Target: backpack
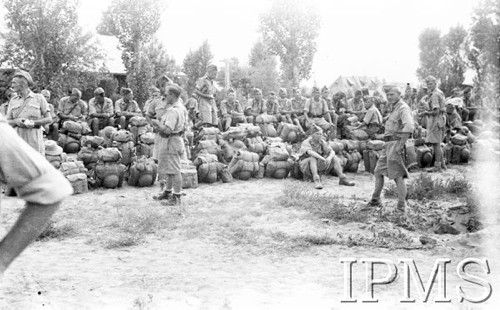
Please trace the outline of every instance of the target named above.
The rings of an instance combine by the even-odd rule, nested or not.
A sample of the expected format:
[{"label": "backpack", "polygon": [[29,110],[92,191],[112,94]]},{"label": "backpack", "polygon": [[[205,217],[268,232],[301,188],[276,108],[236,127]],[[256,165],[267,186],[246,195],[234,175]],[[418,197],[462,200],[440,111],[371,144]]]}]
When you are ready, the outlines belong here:
[{"label": "backpack", "polygon": [[112,146],[116,148],[120,151],[122,156],[121,163],[125,165],[126,166],[128,166],[133,163],[136,159],[136,149],[133,141],[122,142],[116,141],[112,141]]},{"label": "backpack", "polygon": [[98,150],[98,157],[99,161],[104,162],[119,162],[122,158],[122,153],[115,147],[109,147],[102,149]]},{"label": "backpack", "polygon": [[198,174],[198,180],[199,182],[210,183],[214,183],[218,181],[218,167],[217,162],[212,162],[208,163],[204,163],[199,166],[197,170]]},{"label": "backpack", "polygon": [[140,136],[140,142],[147,144],[154,144],[155,140],[156,134],[152,132],[148,132],[141,135]]},{"label": "backpack", "polygon": [[69,153],[78,153],[80,149],[80,140],[72,136],[60,133],[58,140],[58,145],[62,147],[63,147],[64,152]]},{"label": "backpack", "polygon": [[113,189],[118,187],[122,187],[124,177],[126,169],[125,165],[114,162],[98,162],[95,167],[95,178],[97,187],[101,187]]},{"label": "backpack", "polygon": [[87,175],[84,173],[78,173],[76,174],[68,175],[66,176],[67,180],[72,184],[74,194],[78,194],[88,192],[88,182]]},{"label": "backpack", "polygon": [[110,138],[111,142],[115,141],[120,142],[126,142],[133,141],[134,139],[134,137],[132,133],[126,130],[122,129],[112,133]]},{"label": "backpack", "polygon": [[139,116],[134,116],[129,119],[129,124],[136,127],[140,127],[147,126],[148,124],[147,120],[145,117]]},{"label": "backpack", "polygon": [[265,153],[266,147],[261,137],[255,137],[253,138],[248,138],[245,140],[245,144],[247,147],[249,151],[259,154],[260,156]]},{"label": "backpack", "polygon": [[271,161],[266,165],[265,174],[266,177],[281,179],[287,178],[292,169],[294,165],[294,161],[291,159],[287,159],[289,160],[281,161]]},{"label": "backpack", "polygon": [[79,123],[75,121],[67,120],[66,122],[65,120],[62,126],[62,129],[72,133],[78,134],[82,134],[82,125]]},{"label": "backpack", "polygon": [[61,165],[61,163],[67,161],[68,158],[66,153],[62,153],[59,155],[49,155],[45,154],[47,161],[49,161],[54,168],[59,169]]},{"label": "backpack", "polygon": [[154,144],[139,143],[136,147],[136,153],[137,157],[145,156],[146,157],[152,157],[153,155]]},{"label": "backpack", "polygon": [[103,147],[105,144],[105,140],[103,137],[97,136],[82,136],[81,141],[81,146],[84,147],[90,147],[96,149],[99,147]]},{"label": "backpack", "polygon": [[129,173],[128,184],[132,186],[145,187],[153,185],[156,179],[158,171],[158,166],[153,159],[144,157],[137,158],[137,160],[130,168]]},{"label": "backpack", "polygon": [[82,161],[69,160],[65,162],[62,162],[59,169],[64,176],[81,173],[87,173],[87,170],[84,165]]},{"label": "backpack", "polygon": [[99,154],[98,156],[99,151],[98,149],[86,146],[83,146],[77,156],[77,160],[82,161],[86,167],[90,164],[95,163],[99,160]]}]

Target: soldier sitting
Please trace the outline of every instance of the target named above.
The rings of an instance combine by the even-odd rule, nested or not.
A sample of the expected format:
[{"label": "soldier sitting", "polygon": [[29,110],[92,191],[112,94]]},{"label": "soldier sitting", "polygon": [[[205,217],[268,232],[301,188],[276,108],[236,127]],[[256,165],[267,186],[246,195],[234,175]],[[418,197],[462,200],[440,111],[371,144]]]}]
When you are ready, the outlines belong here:
[{"label": "soldier sitting", "polygon": [[107,126],[114,126],[113,109],[113,101],[109,98],[105,97],[105,92],[103,88],[99,87],[94,90],[94,97],[90,99],[89,104],[89,116],[88,123],[92,130],[93,135],[98,136],[99,130]]},{"label": "soldier sitting", "polygon": [[240,123],[246,123],[246,119],[241,105],[238,100],[235,99],[235,93],[233,89],[229,89],[226,99],[221,102],[220,107],[221,115],[223,119],[222,127],[224,131],[229,129],[230,126],[234,126]]},{"label": "soldier sitting", "polygon": [[348,181],[341,166],[339,158],[335,154],[335,153],[327,143],[324,134],[319,126],[313,125],[315,132],[308,138],[302,142],[299,161],[300,169],[305,179],[312,178],[315,184],[315,189],[322,189],[323,187],[320,177],[320,173],[327,175],[334,171],[339,178],[339,185],[354,186],[355,182]]},{"label": "soldier sitting", "polygon": [[128,123],[131,117],[136,116],[142,116],[141,111],[137,103],[133,98],[133,91],[129,88],[121,88],[121,94],[123,97],[115,102],[115,113],[118,119],[119,124],[122,129],[128,129]]},{"label": "soldier sitting", "polygon": [[260,89],[256,88],[253,90],[254,98],[249,100],[245,109],[245,113],[247,120],[248,123],[254,123],[257,117],[258,116],[265,113],[266,111],[266,106],[267,104],[265,99],[263,99],[262,92]]},{"label": "soldier sitting", "polygon": [[365,131],[366,131],[370,139],[375,139],[375,134],[379,133],[379,132],[383,126],[383,119],[381,114],[374,104],[375,100],[373,97],[367,97],[365,103],[365,107],[367,111],[360,125],[355,129],[361,129],[366,127]]},{"label": "soldier sitting", "polygon": [[330,118],[329,110],[326,101],[320,97],[320,92],[317,87],[313,87],[312,92],[312,97],[307,100],[304,107],[304,114],[306,126],[310,128],[313,124],[319,127],[329,136],[332,131],[334,132],[334,136],[336,136],[336,126],[334,126]]}]

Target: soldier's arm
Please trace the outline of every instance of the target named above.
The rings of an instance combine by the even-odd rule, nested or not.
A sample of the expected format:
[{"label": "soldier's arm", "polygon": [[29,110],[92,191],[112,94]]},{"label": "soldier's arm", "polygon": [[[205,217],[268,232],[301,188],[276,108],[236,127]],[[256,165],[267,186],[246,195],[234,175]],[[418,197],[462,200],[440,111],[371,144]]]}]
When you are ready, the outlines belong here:
[{"label": "soldier's arm", "polygon": [[14,130],[0,121],[0,133],[2,137],[0,141],[0,148],[4,151],[0,152],[0,169],[5,177],[8,185],[15,188],[20,198],[26,201],[26,206],[17,221],[5,237],[0,242],[0,276],[12,262],[43,230],[63,199],[71,194],[72,190],[71,186],[64,176],[49,164],[42,155],[38,153],[16,134]]}]

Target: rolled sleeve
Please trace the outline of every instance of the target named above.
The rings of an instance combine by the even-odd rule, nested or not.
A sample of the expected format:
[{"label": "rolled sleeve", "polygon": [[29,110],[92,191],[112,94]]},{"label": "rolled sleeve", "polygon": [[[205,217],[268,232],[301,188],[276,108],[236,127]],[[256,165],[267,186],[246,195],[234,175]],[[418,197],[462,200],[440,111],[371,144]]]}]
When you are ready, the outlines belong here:
[{"label": "rolled sleeve", "polygon": [[16,189],[19,197],[28,202],[44,205],[56,203],[71,195],[73,191],[71,185],[62,174],[53,167],[42,155],[37,152],[19,137],[11,127],[4,123],[0,123],[0,131],[2,138],[0,141],[0,179],[8,185]]}]

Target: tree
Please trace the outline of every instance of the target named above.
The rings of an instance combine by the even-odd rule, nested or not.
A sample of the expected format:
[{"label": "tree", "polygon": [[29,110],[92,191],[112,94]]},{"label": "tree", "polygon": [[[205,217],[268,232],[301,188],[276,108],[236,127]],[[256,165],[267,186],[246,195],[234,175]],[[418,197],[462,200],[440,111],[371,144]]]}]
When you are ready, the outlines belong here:
[{"label": "tree", "polygon": [[319,16],[312,7],[299,0],[273,0],[271,10],[260,17],[260,31],[263,37],[263,42],[269,52],[275,55],[279,56],[281,62],[282,78],[283,82],[289,86],[298,86],[301,79],[306,79],[310,77],[314,54],[317,50],[315,41],[319,33],[320,24],[320,20]]},{"label": "tree", "polygon": [[[225,60],[229,65],[230,87],[237,89],[243,87],[243,85],[248,78],[249,74],[249,68],[246,66],[242,66],[239,61],[237,57],[233,57]],[[221,85],[225,85],[225,74],[226,76],[225,68],[221,68],[217,78],[217,82]]]},{"label": "tree", "polygon": [[168,55],[165,47],[163,43],[156,38],[152,38],[154,39],[144,47],[143,52],[147,57],[149,61],[153,67],[153,73],[152,75],[154,79],[158,79],[161,76],[168,73],[174,74],[180,71],[178,66],[176,64],[175,59]]},{"label": "tree", "polygon": [[278,87],[279,74],[277,70],[278,63],[277,62],[276,56],[270,54],[261,39],[254,44],[251,50],[249,57],[250,69],[250,73],[249,71],[251,86],[262,89],[265,96],[272,90],[277,91]]},{"label": "tree", "polygon": [[473,22],[470,32],[470,41],[468,58],[473,68],[476,70],[477,76],[475,83],[477,95],[481,97],[489,97],[490,102],[500,99],[500,8],[500,0],[482,0],[474,10],[472,17]]},{"label": "tree", "polygon": [[444,50],[440,30],[432,28],[427,28],[419,35],[420,61],[420,66],[417,70],[417,74],[421,79],[425,79],[427,76],[432,75],[436,77],[440,76],[439,66],[441,58],[444,56]]},{"label": "tree", "polygon": [[464,76],[467,66],[467,60],[465,47],[467,32],[462,26],[451,27],[447,34],[442,39],[444,50],[444,54],[440,61],[439,67],[440,71],[441,84],[441,88],[446,95],[451,95],[452,89],[461,85],[464,80]]},{"label": "tree", "polygon": [[[127,79],[139,104],[143,104],[148,98],[148,86],[145,88],[137,88],[141,85],[151,85],[153,76],[144,70],[151,70],[150,63],[147,63],[148,58],[142,55],[144,45],[149,42],[154,34],[159,29],[161,22],[161,14],[163,10],[162,3],[158,0],[143,0],[139,3],[134,0],[113,0],[109,7],[103,14],[101,23],[98,27],[98,32],[102,34],[108,34],[116,36],[123,48],[122,56],[127,72]],[[146,61],[145,65],[147,69],[142,68],[143,61]],[[139,81],[135,79],[148,79]]]},{"label": "tree", "polygon": [[73,87],[84,88],[90,84],[95,84],[99,70],[98,63],[102,63],[103,56],[94,44],[90,33],[84,33],[78,25],[77,0],[5,0],[4,5],[7,10],[6,19],[9,32],[3,35],[5,42],[0,60],[2,65],[22,68],[31,72],[34,80],[40,88],[46,88],[52,91],[54,97],[65,95],[67,90]]},{"label": "tree", "polygon": [[262,89],[264,95],[268,95],[270,91],[277,91],[279,86],[278,84],[279,76],[277,69],[278,64],[276,58],[273,56],[260,61],[254,66],[250,67],[250,79],[252,86]]},{"label": "tree", "polygon": [[189,95],[194,91],[196,83],[198,79],[205,75],[207,66],[212,62],[213,56],[208,41],[205,40],[199,48],[193,52],[194,51],[189,51],[185,58],[183,62],[183,72],[188,76],[187,91]]}]

